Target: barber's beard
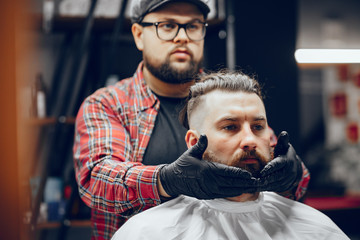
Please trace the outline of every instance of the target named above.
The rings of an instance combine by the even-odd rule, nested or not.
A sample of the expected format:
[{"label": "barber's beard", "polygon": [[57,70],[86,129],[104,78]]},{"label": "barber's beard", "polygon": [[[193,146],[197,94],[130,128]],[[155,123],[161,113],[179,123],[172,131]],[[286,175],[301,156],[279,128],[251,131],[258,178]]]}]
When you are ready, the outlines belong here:
[{"label": "barber's beard", "polygon": [[144,65],[155,77],[164,82],[172,84],[178,84],[187,83],[193,81],[196,77],[202,65],[202,59],[197,62],[192,59],[188,62],[188,66],[184,69],[177,69],[176,67],[172,66],[170,60],[170,56],[167,57],[163,63],[157,64],[154,63],[154,60],[144,54],[143,59],[144,57]]},{"label": "barber's beard", "polygon": [[[270,151],[270,157],[265,157],[264,155],[260,153],[255,150],[250,150],[252,151],[246,151],[241,154],[236,155],[230,162],[230,166],[232,166],[240,168],[249,171],[252,175],[254,177],[260,177],[260,173],[261,171],[270,160],[273,159],[273,153],[274,152]],[[217,162],[222,163],[228,165],[229,161],[226,159],[222,159],[218,158],[214,152],[206,150],[204,154],[204,159],[214,162]],[[251,157],[252,158],[256,158],[257,162],[257,163],[250,164],[246,164],[245,165],[244,160]]]}]

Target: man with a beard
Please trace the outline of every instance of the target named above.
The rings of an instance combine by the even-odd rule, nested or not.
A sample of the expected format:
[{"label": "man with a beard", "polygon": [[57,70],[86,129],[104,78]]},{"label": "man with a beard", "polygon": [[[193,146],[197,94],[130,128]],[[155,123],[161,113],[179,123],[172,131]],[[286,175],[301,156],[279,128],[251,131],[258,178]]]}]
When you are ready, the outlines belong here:
[{"label": "man with a beard", "polygon": [[[178,114],[190,87],[194,82],[195,75],[201,72],[201,64],[203,56],[204,38],[206,31],[206,18],[209,11],[207,4],[199,0],[136,0],[132,9],[132,32],[137,48],[143,53],[143,59],[132,78],[122,80],[114,86],[100,89],[85,100],[80,109],[76,121],[74,152],[74,165],[81,198],[92,210],[93,239],[109,239],[128,217],[151,207],[158,205],[169,198],[182,194],[203,199],[236,196],[246,192],[258,191],[259,181],[248,172],[220,164],[215,169],[205,161],[194,161],[194,158],[183,154],[187,148],[184,139],[187,130],[178,122]],[[261,176],[264,180],[261,186],[270,191],[287,192],[298,198],[302,196],[306,188],[308,178],[307,171],[303,171],[301,162],[296,159],[296,153],[285,150]],[[165,166],[174,162],[181,163],[176,170]],[[233,179],[233,183],[229,185],[227,178]]]},{"label": "man with a beard", "polygon": [[[183,195],[137,215],[131,218],[115,233],[113,240],[127,239],[136,240],[157,240],[180,239],[185,240],[252,239],[306,239],[329,240],[349,239],[326,215],[306,205],[283,197],[271,192],[263,192],[260,186],[258,191],[250,193],[244,193],[238,196],[208,200],[201,200]],[[266,170],[266,165],[279,150],[277,145],[274,152],[270,142],[271,133],[268,126],[266,113],[258,81],[240,73],[221,73],[203,75],[201,82],[196,83],[190,89],[189,99],[184,109],[183,122],[189,126],[185,139],[189,149],[187,155],[195,158],[195,161],[207,161],[215,167],[220,163],[247,170],[254,176],[261,176],[262,171]],[[282,147],[287,145],[287,133],[283,132],[279,139],[279,143]],[[178,168],[175,162],[163,168]],[[227,178],[228,184],[236,184],[235,179]]]}]

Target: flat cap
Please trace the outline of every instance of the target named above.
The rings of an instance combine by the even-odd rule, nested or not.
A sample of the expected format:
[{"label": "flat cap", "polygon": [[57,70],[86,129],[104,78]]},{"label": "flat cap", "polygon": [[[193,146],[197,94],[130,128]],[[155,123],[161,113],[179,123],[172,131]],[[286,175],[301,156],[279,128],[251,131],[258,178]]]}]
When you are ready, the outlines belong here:
[{"label": "flat cap", "polygon": [[131,11],[131,17],[132,23],[138,23],[142,21],[145,16],[149,13],[154,11],[165,4],[171,2],[187,2],[196,5],[203,14],[205,19],[210,11],[210,9],[207,3],[209,1],[205,0],[133,0],[133,3]]}]

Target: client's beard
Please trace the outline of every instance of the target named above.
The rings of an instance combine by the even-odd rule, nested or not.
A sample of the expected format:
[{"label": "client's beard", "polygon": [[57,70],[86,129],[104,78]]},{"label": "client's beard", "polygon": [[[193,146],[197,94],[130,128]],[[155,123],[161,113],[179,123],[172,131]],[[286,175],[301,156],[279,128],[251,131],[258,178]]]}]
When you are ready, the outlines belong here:
[{"label": "client's beard", "polygon": [[166,60],[158,66],[156,66],[152,63],[151,59],[144,55],[144,64],[145,66],[155,77],[164,82],[172,84],[179,84],[186,83],[190,82],[194,80],[198,74],[202,64],[202,58],[199,62],[195,62],[195,61],[191,59],[188,64],[187,68],[183,70],[179,70],[171,66],[170,61],[170,57],[166,58]]},{"label": "client's beard", "polygon": [[[261,171],[270,160],[271,159],[273,159],[273,153],[274,152],[270,151],[270,158],[263,155],[259,153],[255,150],[249,150],[251,151],[246,151],[241,154],[236,155],[232,160],[230,166],[241,168],[248,171],[252,174],[253,177],[260,177],[260,173]],[[204,154],[203,158],[210,161],[222,163],[228,165],[228,160],[220,159],[216,156],[214,152],[206,150]],[[251,164],[247,164],[243,163],[244,160],[251,157],[256,159],[258,163]]]}]

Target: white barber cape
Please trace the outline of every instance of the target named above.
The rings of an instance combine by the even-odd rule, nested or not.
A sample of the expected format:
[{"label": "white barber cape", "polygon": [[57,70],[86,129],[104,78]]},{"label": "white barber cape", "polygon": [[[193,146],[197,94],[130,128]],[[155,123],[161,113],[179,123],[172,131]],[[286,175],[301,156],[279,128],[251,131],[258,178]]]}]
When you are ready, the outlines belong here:
[{"label": "white barber cape", "polygon": [[210,240],[229,240],[236,239],[265,240],[270,239],[293,240],[297,239],[326,240],[336,240],[349,239],[330,218],[317,210],[304,204],[291,200],[270,192],[262,192],[257,200],[245,202],[235,202],[224,199],[204,200],[200,200],[185,196],[180,196],[172,200],[158,206],[152,208],[132,217],[116,232],[112,239],[115,240],[168,240],[172,239],[183,240],[195,240],[199,239]]}]

